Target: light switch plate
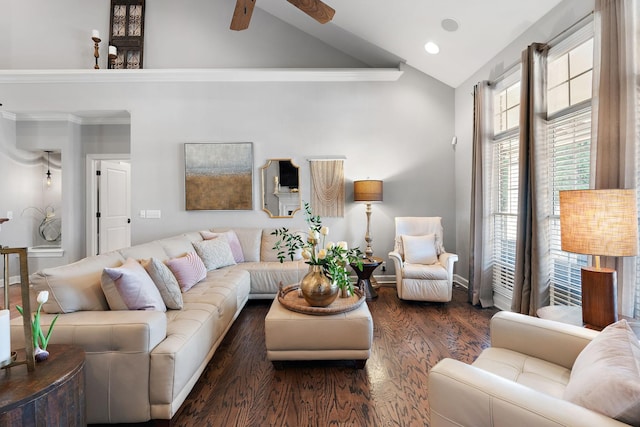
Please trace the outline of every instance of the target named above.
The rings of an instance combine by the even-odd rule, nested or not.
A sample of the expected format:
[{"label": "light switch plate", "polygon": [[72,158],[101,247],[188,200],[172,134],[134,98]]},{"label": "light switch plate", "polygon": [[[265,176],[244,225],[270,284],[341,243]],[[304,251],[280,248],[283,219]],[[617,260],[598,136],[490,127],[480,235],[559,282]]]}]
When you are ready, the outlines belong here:
[{"label": "light switch plate", "polygon": [[161,217],[161,211],[159,210],[147,210],[146,215],[147,218],[150,219],[160,219]]}]

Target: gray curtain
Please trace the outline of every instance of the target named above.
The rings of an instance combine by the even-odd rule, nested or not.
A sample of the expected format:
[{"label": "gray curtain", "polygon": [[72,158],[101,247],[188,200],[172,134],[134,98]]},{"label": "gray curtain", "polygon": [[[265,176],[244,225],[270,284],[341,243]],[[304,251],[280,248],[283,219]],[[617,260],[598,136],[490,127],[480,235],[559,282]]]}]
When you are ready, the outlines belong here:
[{"label": "gray curtain", "polygon": [[[637,46],[633,43],[637,30],[638,0],[596,0],[594,17],[595,25],[593,96],[592,135],[592,158],[594,158],[592,174],[593,187],[597,189],[626,188],[636,188],[635,152],[637,133],[636,113],[635,109],[638,72],[636,63],[638,59]],[[635,297],[635,258],[603,258],[603,266],[615,269],[618,275],[618,306],[622,314],[632,316]]]},{"label": "gray curtain", "polygon": [[548,220],[550,213],[549,183],[547,181],[544,160],[546,144],[545,124],[546,112],[546,45],[537,43],[529,46],[522,54],[522,69],[520,109],[519,185],[515,277],[511,311],[532,315],[535,315],[538,308],[549,304],[550,267],[549,256],[549,227]]},{"label": "gray curtain", "polygon": [[489,202],[485,199],[485,194],[489,189],[485,172],[490,170],[490,166],[485,163],[489,153],[492,131],[491,89],[487,80],[477,84],[474,88],[474,118],[473,141],[472,178],[472,190],[470,228],[470,249],[468,298],[471,303],[475,305],[479,304],[483,307],[493,307],[492,274],[488,260],[490,254],[488,245],[491,241],[488,224],[489,216]]}]

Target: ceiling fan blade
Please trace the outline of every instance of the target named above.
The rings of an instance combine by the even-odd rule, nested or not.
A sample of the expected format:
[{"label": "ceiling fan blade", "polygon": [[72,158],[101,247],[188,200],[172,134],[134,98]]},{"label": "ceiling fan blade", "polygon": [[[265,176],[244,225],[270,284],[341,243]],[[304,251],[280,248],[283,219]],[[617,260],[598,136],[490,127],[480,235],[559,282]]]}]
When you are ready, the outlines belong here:
[{"label": "ceiling fan blade", "polygon": [[255,0],[237,0],[233,16],[230,27],[230,29],[238,31],[243,30],[248,28],[249,24],[255,4]]},{"label": "ceiling fan blade", "polygon": [[335,10],[320,0],[286,0],[301,10],[314,19],[323,24],[331,21],[335,13]]}]

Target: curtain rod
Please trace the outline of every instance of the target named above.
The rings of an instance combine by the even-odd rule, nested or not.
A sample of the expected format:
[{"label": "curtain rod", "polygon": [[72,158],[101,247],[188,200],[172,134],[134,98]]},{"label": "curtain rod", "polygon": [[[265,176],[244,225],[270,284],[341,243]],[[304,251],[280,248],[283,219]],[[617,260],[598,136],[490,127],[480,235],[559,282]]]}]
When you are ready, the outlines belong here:
[{"label": "curtain rod", "polygon": [[346,160],[347,156],[329,156],[323,157],[325,156],[318,156],[320,157],[316,157],[306,158],[307,161],[323,161],[342,160]]},{"label": "curtain rod", "polygon": [[[576,27],[580,27],[585,21],[593,16],[594,12],[591,11],[573,24],[568,27],[552,37],[545,43],[548,45],[552,45],[568,33],[576,29]],[[488,81],[490,85],[494,85],[502,80],[512,72],[514,68],[515,68],[521,65],[521,59],[518,59],[504,70],[498,77],[493,80]]]},{"label": "curtain rod", "polygon": [[563,38],[569,32],[577,29],[575,28],[582,25],[586,20],[590,18],[595,14],[593,10],[586,15],[581,18],[573,24],[559,33],[554,36],[545,43],[551,45],[555,44],[558,40],[556,39]]}]

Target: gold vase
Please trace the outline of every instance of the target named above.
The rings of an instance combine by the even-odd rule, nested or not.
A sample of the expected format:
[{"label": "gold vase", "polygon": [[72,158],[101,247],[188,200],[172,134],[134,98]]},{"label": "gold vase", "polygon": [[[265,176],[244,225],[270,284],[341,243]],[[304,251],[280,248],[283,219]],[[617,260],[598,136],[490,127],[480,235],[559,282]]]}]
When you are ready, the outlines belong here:
[{"label": "gold vase", "polygon": [[313,307],[325,307],[329,305],[335,300],[338,295],[339,289],[337,284],[333,283],[323,272],[322,266],[318,265],[311,265],[309,271],[302,280],[300,286],[303,296],[309,305]]}]

